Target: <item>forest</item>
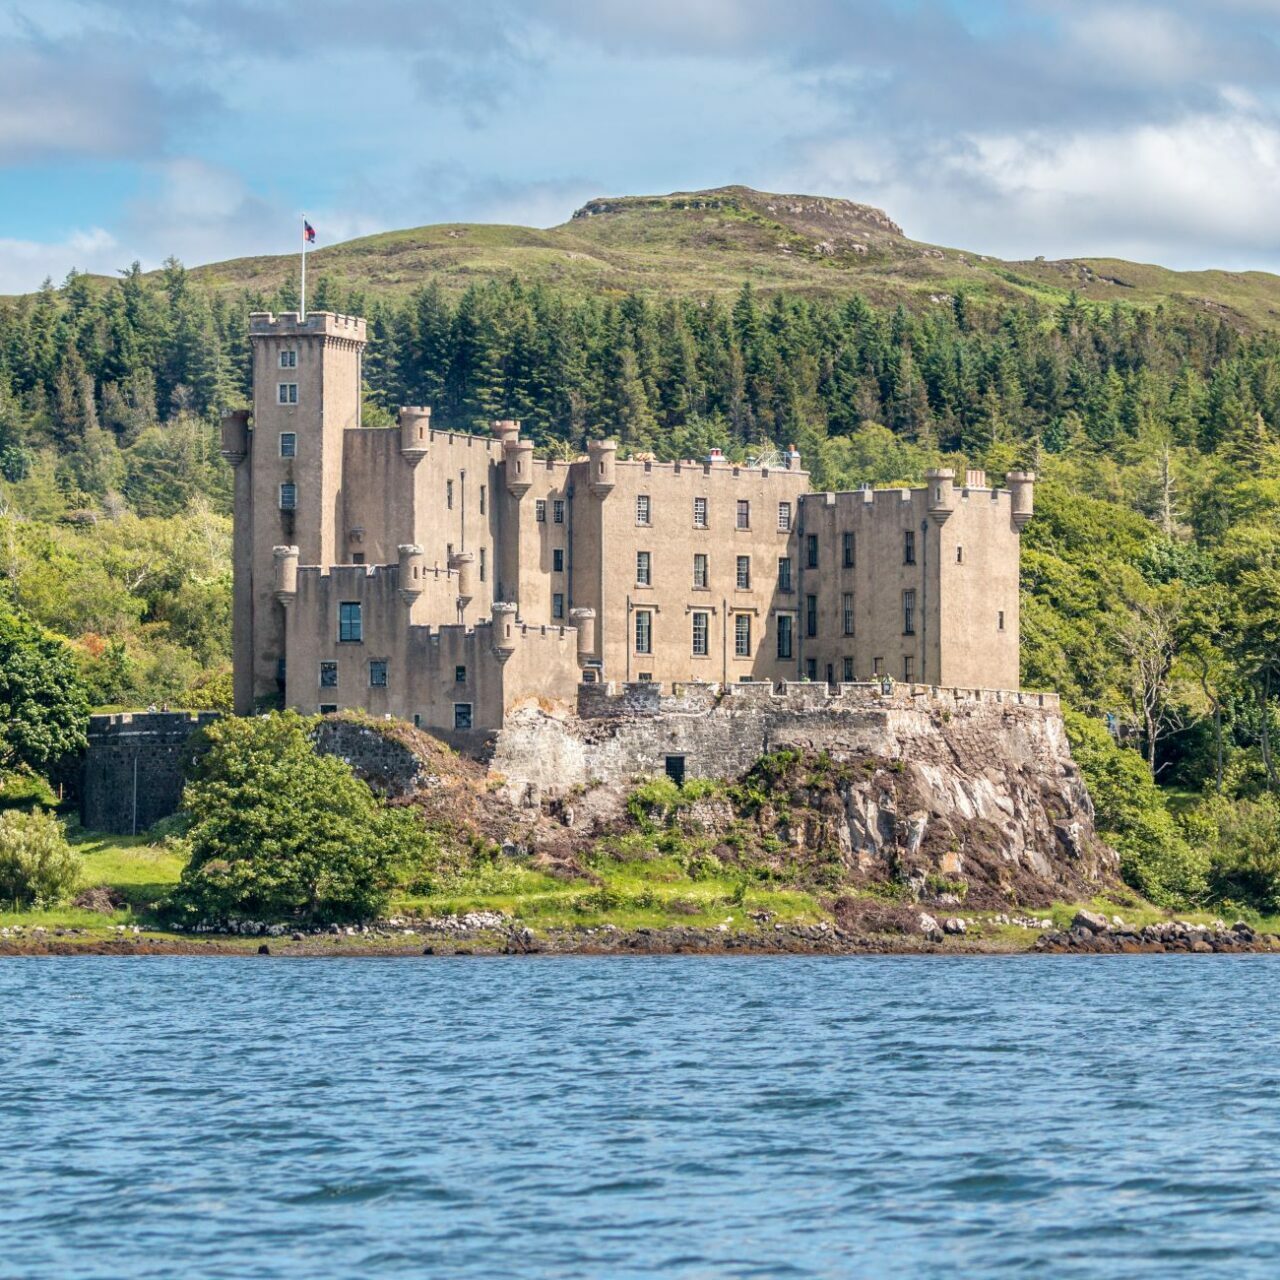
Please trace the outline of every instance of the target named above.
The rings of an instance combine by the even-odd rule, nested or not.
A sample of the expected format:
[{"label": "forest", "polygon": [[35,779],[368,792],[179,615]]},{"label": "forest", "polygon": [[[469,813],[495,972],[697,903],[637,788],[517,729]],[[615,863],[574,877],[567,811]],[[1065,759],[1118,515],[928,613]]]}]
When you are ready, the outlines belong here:
[{"label": "forest", "polygon": [[[625,452],[694,458],[715,444],[737,459],[794,441],[820,489],[918,482],[927,466],[1033,467],[1042,479],[1023,547],[1023,684],[1061,690],[1077,757],[1130,882],[1154,901],[1172,905],[1210,902],[1280,908],[1280,337],[1243,326],[1217,308],[1085,303],[1070,293],[1006,303],[964,295],[882,309],[858,297],[740,291],[735,298],[572,294],[510,278],[450,294],[430,282],[402,300],[317,283],[309,307],[367,315],[366,424],[389,424],[399,403],[429,404],[440,427],[483,430],[494,417],[518,417],[541,448],[574,457],[589,434],[616,434]],[[230,574],[229,473],[217,456],[217,416],[248,399],[248,312],[297,308],[289,289],[266,297],[209,289],[173,261],[152,275],[135,266],[111,282],[79,275],[0,305],[0,610],[66,642],[91,705],[225,707],[229,692]]]}]

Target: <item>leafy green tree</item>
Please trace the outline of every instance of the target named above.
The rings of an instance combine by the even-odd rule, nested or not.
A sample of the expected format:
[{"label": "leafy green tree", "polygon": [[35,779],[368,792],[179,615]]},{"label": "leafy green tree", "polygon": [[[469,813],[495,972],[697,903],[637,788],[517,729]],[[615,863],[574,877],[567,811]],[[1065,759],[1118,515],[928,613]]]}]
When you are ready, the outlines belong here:
[{"label": "leafy green tree", "polygon": [[248,719],[227,718],[206,729],[208,750],[199,758],[184,793],[183,806],[192,823],[188,836],[190,857],[174,899],[175,909],[188,919],[261,918],[313,922],[354,921],[371,917],[385,905],[399,865],[427,852],[426,832],[412,812],[385,808],[343,761],[314,752],[306,720],[288,712]]},{"label": "leafy green tree", "polygon": [[81,859],[68,844],[62,824],[54,814],[37,808],[30,811],[10,810],[0,813],[0,903],[39,908],[54,906],[70,897],[81,876]]}]

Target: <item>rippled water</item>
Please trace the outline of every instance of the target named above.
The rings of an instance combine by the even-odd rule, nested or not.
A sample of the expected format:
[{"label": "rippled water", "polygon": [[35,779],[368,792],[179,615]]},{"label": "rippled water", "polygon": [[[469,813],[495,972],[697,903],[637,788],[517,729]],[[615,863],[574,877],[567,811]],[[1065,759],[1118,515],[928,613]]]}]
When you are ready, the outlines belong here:
[{"label": "rippled water", "polygon": [[1280,1098],[1274,1029],[1280,968],[1267,957],[982,958],[565,958],[374,960],[111,958],[0,959],[0,1277],[625,1276],[1275,1276],[1280,1273]]}]

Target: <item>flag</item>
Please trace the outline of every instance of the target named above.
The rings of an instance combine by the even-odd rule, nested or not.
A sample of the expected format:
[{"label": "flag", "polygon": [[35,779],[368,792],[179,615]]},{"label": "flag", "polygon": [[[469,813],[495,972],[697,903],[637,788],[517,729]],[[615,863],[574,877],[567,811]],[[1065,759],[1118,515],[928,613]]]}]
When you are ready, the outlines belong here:
[{"label": "flag", "polygon": [[315,231],[309,222],[304,219],[304,239],[307,244],[315,244],[316,235]]}]

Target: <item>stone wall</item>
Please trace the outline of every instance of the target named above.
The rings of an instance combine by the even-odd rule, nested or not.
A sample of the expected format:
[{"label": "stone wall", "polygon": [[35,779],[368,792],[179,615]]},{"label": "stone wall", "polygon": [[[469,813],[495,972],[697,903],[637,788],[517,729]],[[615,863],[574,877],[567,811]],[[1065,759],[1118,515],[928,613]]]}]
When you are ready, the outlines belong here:
[{"label": "stone wall", "polygon": [[190,738],[195,731],[219,718],[217,712],[189,713],[184,712],[132,713],[91,716],[88,734],[88,746],[82,766],[81,821],[87,829],[122,834],[138,834],[179,808],[184,782],[184,770],[190,758]]}]

